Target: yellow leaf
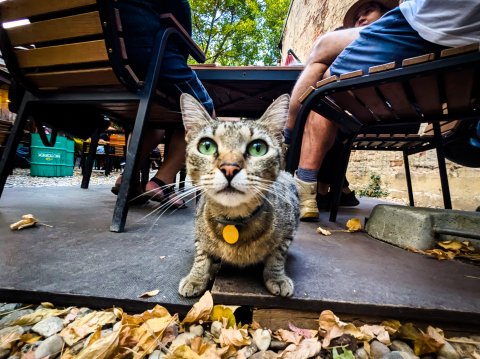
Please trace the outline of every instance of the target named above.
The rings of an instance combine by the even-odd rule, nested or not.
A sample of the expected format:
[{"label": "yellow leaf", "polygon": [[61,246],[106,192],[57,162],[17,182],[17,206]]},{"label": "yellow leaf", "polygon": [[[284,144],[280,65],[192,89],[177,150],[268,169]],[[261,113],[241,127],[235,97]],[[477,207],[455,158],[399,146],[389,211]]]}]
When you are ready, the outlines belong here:
[{"label": "yellow leaf", "polygon": [[184,344],[178,347],[176,347],[174,351],[170,353],[165,357],[168,359],[201,359],[201,357],[191,349],[191,348]]},{"label": "yellow leaf", "polygon": [[201,320],[205,321],[208,320],[213,309],[213,299],[210,292],[208,290],[199,300],[198,302],[194,304],[182,322],[183,324],[192,323],[196,323]]},{"label": "yellow leaf", "polygon": [[352,218],[347,221],[346,226],[348,230],[348,231],[353,232],[359,231],[362,229],[361,220],[357,218]]},{"label": "yellow leaf", "polygon": [[36,225],[34,224],[38,223],[38,221],[32,214],[25,214],[27,215],[23,215],[21,220],[14,223],[10,225],[10,229],[13,230],[22,230],[20,229],[31,227]]},{"label": "yellow leaf", "polygon": [[103,311],[94,311],[82,317],[77,319],[71,323],[65,328],[60,332],[60,336],[62,336],[65,342],[70,346],[74,344],[88,335],[96,331],[98,327],[102,327],[107,324],[111,324],[115,323],[117,318],[113,312]]},{"label": "yellow leaf", "polygon": [[213,308],[211,315],[211,320],[214,321],[222,321],[222,317],[227,319],[227,327],[230,328],[235,326],[236,324],[236,320],[233,312],[232,309],[226,306],[220,305],[215,305]]},{"label": "yellow leaf", "polygon": [[457,254],[457,253],[449,251],[445,251],[438,249],[434,249],[430,250],[427,250],[426,249],[425,254],[436,257],[436,259],[441,260],[450,260],[454,259]]},{"label": "yellow leaf", "polygon": [[43,337],[32,333],[28,333],[21,336],[21,341],[28,344],[32,344],[35,343],[41,339]]},{"label": "yellow leaf", "polygon": [[147,298],[155,296],[161,291],[157,289],[155,290],[154,290],[146,292],[143,293],[138,296],[140,298]]},{"label": "yellow leaf", "polygon": [[172,322],[172,317],[170,316],[163,316],[165,317],[157,318],[153,318],[146,321],[144,325],[152,332],[154,333],[158,333],[164,331]]},{"label": "yellow leaf", "polygon": [[321,227],[318,227],[316,230],[316,232],[325,236],[330,236],[331,234],[331,232]]},{"label": "yellow leaf", "polygon": [[92,344],[96,341],[100,339],[101,338],[101,334],[102,330],[101,327],[98,327],[94,333],[91,336],[86,344],[86,346],[88,346]]},{"label": "yellow leaf", "polygon": [[444,340],[443,332],[439,329],[434,328],[429,326],[426,333],[421,333],[417,338],[414,343],[414,351],[417,356],[420,356],[424,354],[433,353],[437,353],[440,349],[445,343],[445,338]]},{"label": "yellow leaf", "polygon": [[70,348],[66,348],[66,350],[61,354],[60,359],[75,359],[75,355],[74,355],[72,350]]},{"label": "yellow leaf", "polygon": [[75,358],[78,359],[108,359],[112,358],[119,348],[118,346],[119,338],[119,331],[115,331],[110,333],[104,337],[97,340],[92,344],[86,347],[79,352]]},{"label": "yellow leaf", "polygon": [[448,241],[442,241],[437,243],[437,245],[445,249],[450,250],[459,251],[463,246],[463,244],[455,240],[452,240]]},{"label": "yellow leaf", "polygon": [[222,329],[219,339],[220,344],[222,347],[229,346],[242,347],[240,346],[250,345],[251,341],[249,337],[247,329],[223,328]]},{"label": "yellow leaf", "polygon": [[42,302],[41,305],[42,306],[45,308],[52,309],[54,308],[54,305],[52,303],[48,302]]},{"label": "yellow leaf", "polygon": [[66,309],[61,310],[57,309],[48,309],[48,308],[36,310],[35,312],[28,314],[16,319],[11,325],[15,325],[26,326],[33,325],[44,319],[48,317],[55,316],[60,316],[67,313],[71,310],[71,307]]}]

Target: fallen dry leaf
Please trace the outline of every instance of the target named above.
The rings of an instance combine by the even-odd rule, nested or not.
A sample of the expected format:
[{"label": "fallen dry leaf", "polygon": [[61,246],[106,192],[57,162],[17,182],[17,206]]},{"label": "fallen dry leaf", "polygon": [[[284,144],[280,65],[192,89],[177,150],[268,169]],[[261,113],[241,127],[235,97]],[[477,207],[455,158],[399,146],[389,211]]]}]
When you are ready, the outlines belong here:
[{"label": "fallen dry leaf", "polygon": [[42,302],[41,305],[42,306],[45,308],[52,309],[54,308],[54,305],[52,303],[48,302]]},{"label": "fallen dry leaf", "polygon": [[70,346],[82,339],[88,335],[96,331],[98,327],[102,327],[107,324],[111,324],[115,323],[117,318],[113,312],[101,311],[94,311],[82,317],[77,319],[71,323],[65,328],[60,332],[60,336],[62,336],[65,342]]},{"label": "fallen dry leaf", "polygon": [[213,309],[213,299],[211,295],[210,291],[206,291],[202,297],[200,298],[198,302],[194,304],[182,322],[182,324],[192,323],[196,323],[202,320],[204,321],[208,320]]},{"label": "fallen dry leaf", "polygon": [[291,331],[283,329],[278,329],[275,333],[274,337],[279,340],[287,343],[291,343],[297,345],[302,341],[303,337],[302,335],[296,332]]},{"label": "fallen dry leaf", "polygon": [[[366,337],[371,338],[375,338],[382,343],[388,346],[391,345],[390,337],[388,332],[384,326],[382,325],[362,325],[364,326],[360,327],[360,331],[366,335]],[[367,338],[363,338],[362,340],[368,340]]]},{"label": "fallen dry leaf", "polygon": [[48,317],[56,316],[60,316],[66,314],[73,308],[71,307],[64,309],[50,309],[46,308],[37,310],[34,312],[23,316],[16,319],[11,325],[15,325],[26,326],[33,325]]},{"label": "fallen dry leaf", "polygon": [[301,335],[306,339],[310,339],[315,337],[318,335],[318,331],[317,330],[305,329],[299,328],[289,322],[289,324],[288,325],[290,330]]},{"label": "fallen dry leaf", "polygon": [[399,328],[398,333],[398,337],[401,339],[405,339],[415,341],[417,338],[421,333],[412,323],[406,323]]},{"label": "fallen dry leaf", "polygon": [[0,337],[0,349],[7,348],[9,347],[11,343],[15,342],[21,339],[24,332],[23,328],[20,326],[13,326],[2,329]]},{"label": "fallen dry leaf", "polygon": [[109,359],[114,357],[115,353],[117,353],[119,348],[119,331],[114,331],[103,337],[95,341],[90,345],[87,346],[78,353],[75,357],[77,359]]},{"label": "fallen dry leaf", "polygon": [[242,347],[240,346],[250,345],[251,341],[247,329],[241,328],[243,329],[229,328],[222,328],[222,330],[219,338],[219,342],[222,347],[229,346]]},{"label": "fallen dry leaf", "polygon": [[317,227],[316,232],[325,236],[330,236],[332,233],[328,230],[325,229],[321,227]]},{"label": "fallen dry leaf", "polygon": [[38,219],[37,219],[31,214],[26,214],[21,217],[22,219],[10,225],[10,229],[13,230],[20,230],[26,228],[35,226],[36,223],[38,223]]},{"label": "fallen dry leaf", "polygon": [[390,335],[397,333],[401,326],[401,325],[400,321],[396,320],[385,320],[387,321],[383,321],[381,324],[389,334]]},{"label": "fallen dry leaf", "polygon": [[231,328],[236,326],[236,320],[234,314],[234,313],[231,307],[220,305],[215,305],[213,308],[211,315],[211,321],[218,321],[222,322],[222,318],[225,318],[227,321],[226,327]]},{"label": "fallen dry leaf", "polygon": [[357,218],[352,218],[348,220],[346,224],[346,228],[347,228],[349,232],[354,232],[359,231],[362,229],[361,220]]},{"label": "fallen dry leaf", "polygon": [[184,344],[175,348],[175,350],[167,355],[165,359],[201,359],[200,355],[195,352],[188,346]]},{"label": "fallen dry leaf", "polygon": [[291,344],[280,354],[280,358],[291,359],[305,359],[313,357],[319,354],[321,350],[322,346],[320,342],[316,339],[304,339],[299,345]]},{"label": "fallen dry leaf", "polygon": [[433,353],[437,353],[444,344],[445,342],[443,334],[441,330],[429,326],[426,333],[421,333],[417,338],[414,343],[414,351],[417,356],[420,356],[426,354]]},{"label": "fallen dry leaf", "polygon": [[[23,334],[21,337],[21,341],[28,344],[32,344],[42,339],[42,336],[32,333],[26,333],[28,334]],[[1,339],[0,341],[1,343]]]},{"label": "fallen dry leaf", "polygon": [[480,359],[480,354],[478,352],[474,351],[472,354],[475,359]]},{"label": "fallen dry leaf", "polygon": [[155,289],[155,290],[145,292],[139,295],[138,298],[147,298],[152,297],[158,295],[158,294],[160,291],[159,289]]}]

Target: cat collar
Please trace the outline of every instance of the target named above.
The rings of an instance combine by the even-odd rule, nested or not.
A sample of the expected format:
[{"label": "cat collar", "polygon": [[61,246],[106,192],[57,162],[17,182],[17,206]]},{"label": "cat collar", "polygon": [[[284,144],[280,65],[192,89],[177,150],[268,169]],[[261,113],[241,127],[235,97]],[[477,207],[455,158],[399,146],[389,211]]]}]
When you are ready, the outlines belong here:
[{"label": "cat collar", "polygon": [[265,202],[264,202],[256,208],[249,216],[245,217],[230,218],[226,217],[219,217],[215,218],[216,221],[224,225],[225,225],[222,232],[223,239],[230,244],[234,244],[238,241],[239,237],[239,232],[236,226],[241,226],[245,225],[250,221],[258,216],[261,212],[265,205]]}]

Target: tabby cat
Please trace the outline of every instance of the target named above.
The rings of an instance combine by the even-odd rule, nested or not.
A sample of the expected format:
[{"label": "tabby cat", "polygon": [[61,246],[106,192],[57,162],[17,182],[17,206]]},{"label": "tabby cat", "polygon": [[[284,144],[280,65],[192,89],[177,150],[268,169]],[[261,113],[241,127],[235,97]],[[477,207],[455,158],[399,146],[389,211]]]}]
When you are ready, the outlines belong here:
[{"label": "tabby cat", "polygon": [[231,122],[214,120],[192,96],[184,93],[181,97],[181,106],[186,133],[187,149],[187,172],[193,183],[202,193],[197,206],[195,222],[195,241],[196,251],[194,262],[189,274],[180,281],[179,293],[186,297],[198,296],[206,290],[211,274],[213,259],[241,267],[264,262],[263,279],[268,290],[274,295],[291,296],[294,291],[294,283],[285,273],[286,254],[298,224],[298,196],[293,177],[281,170],[283,162],[282,141],[282,132],[287,116],[289,96],[283,95],[273,102],[260,119]]}]

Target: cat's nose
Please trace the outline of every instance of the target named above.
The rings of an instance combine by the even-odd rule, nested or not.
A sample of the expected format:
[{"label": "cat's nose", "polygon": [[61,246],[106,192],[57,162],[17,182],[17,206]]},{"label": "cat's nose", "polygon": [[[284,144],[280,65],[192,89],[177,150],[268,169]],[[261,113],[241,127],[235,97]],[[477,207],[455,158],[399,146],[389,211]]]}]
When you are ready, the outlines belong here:
[{"label": "cat's nose", "polygon": [[239,173],[241,169],[240,166],[237,162],[232,163],[228,162],[222,162],[220,165],[220,170],[224,175],[228,181],[229,183],[237,173]]}]

